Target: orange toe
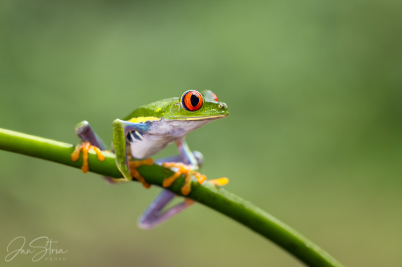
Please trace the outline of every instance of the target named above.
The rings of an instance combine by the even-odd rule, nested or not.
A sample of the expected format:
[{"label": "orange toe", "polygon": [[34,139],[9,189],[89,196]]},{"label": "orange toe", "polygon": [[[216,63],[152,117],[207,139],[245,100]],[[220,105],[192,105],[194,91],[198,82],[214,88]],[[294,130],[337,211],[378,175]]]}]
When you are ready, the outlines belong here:
[{"label": "orange toe", "polygon": [[211,180],[208,181],[215,185],[222,186],[223,186],[229,183],[229,179],[225,177],[220,178]]},{"label": "orange toe", "polygon": [[144,187],[148,189],[149,188],[152,186],[148,183],[146,181],[141,175],[137,169],[139,167],[143,165],[151,165],[153,164],[153,160],[151,159],[147,159],[145,160],[138,160],[130,161],[128,164],[128,165],[130,169],[131,176],[136,179],[143,184]]},{"label": "orange toe", "polygon": [[77,145],[75,149],[71,155],[71,160],[74,161],[78,161],[79,159],[80,153],[82,150],[83,159],[83,163],[81,169],[83,173],[87,173],[89,170],[88,158],[88,154],[91,149],[95,151],[100,161],[103,161],[105,158],[101,151],[98,147],[94,146],[93,146],[88,142],[83,142],[78,145]]}]

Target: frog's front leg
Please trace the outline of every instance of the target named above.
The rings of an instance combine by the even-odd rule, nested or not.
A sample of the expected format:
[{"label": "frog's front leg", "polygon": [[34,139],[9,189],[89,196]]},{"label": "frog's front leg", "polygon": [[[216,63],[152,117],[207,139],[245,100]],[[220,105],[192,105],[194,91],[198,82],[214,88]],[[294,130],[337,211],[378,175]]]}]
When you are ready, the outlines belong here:
[{"label": "frog's front leg", "polygon": [[127,134],[132,131],[147,132],[149,128],[149,124],[145,123],[137,123],[116,119],[113,123],[113,142],[114,150],[115,154],[116,164],[118,168],[123,175],[125,181],[131,181],[133,177],[143,184],[144,188],[149,188],[150,186],[140,174],[137,169],[140,165],[152,165],[154,160],[150,159],[133,161],[129,162],[126,149],[128,145],[126,139]]}]

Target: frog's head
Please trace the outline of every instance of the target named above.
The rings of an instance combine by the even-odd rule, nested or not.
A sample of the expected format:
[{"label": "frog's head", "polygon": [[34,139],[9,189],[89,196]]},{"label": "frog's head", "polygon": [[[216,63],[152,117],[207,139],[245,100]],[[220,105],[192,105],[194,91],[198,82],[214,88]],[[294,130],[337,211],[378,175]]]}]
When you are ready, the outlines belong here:
[{"label": "frog's head", "polygon": [[164,116],[164,120],[180,120],[193,121],[197,120],[210,121],[218,119],[225,117],[229,115],[228,109],[226,104],[222,102],[219,102],[217,96],[212,92],[208,90],[201,93],[194,90],[190,90],[185,92],[180,98],[175,100],[170,106]]}]

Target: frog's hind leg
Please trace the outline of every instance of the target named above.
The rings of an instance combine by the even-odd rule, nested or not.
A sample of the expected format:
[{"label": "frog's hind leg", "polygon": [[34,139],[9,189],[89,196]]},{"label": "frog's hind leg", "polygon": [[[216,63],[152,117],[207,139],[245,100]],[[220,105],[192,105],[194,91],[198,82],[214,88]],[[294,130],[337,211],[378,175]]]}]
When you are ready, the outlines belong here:
[{"label": "frog's hind leg", "polygon": [[[187,198],[184,199],[184,201],[174,206],[167,210],[162,212],[163,208],[175,197],[175,194],[165,189],[160,193],[148,207],[140,217],[137,224],[139,228],[144,229],[151,229],[155,227],[164,222],[173,216],[179,213],[192,205],[194,201]],[[157,164],[161,165],[166,162],[184,163],[188,163],[188,160],[181,155],[174,156],[158,159],[154,161]],[[199,151],[194,151],[193,154],[199,166],[201,166],[203,162],[203,156]]]},{"label": "frog's hind leg", "polygon": [[175,194],[165,189],[157,196],[157,197],[149,206],[146,210],[140,217],[137,224],[139,228],[148,230],[153,228],[159,225],[180,212],[194,203],[194,200],[186,199],[182,202],[176,205],[165,211],[162,211],[165,206],[174,198]]},{"label": "frog's hind leg", "polygon": [[[92,148],[97,153],[100,160],[103,160],[104,158],[100,150],[106,150],[106,146],[99,136],[95,133],[90,125],[87,121],[82,121],[75,127],[75,131],[77,135],[83,142],[77,146],[76,149],[72,155],[72,160],[78,160],[80,151],[83,150],[83,160],[84,160],[82,168],[83,172],[87,172],[89,170],[88,161],[88,150]],[[115,183],[113,178],[104,176],[105,180],[109,183]]]},{"label": "frog's hind leg", "polygon": [[87,121],[82,121],[84,122],[80,122],[75,128],[75,131],[79,138],[84,142],[88,142],[92,145],[97,147],[101,150],[106,150],[107,148],[105,144],[98,135],[94,132],[92,128]]}]

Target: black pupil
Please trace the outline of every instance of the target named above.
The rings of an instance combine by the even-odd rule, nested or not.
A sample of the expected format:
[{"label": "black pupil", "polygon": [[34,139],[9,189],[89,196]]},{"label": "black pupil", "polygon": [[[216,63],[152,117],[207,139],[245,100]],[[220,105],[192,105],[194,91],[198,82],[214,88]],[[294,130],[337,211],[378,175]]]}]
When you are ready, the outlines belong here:
[{"label": "black pupil", "polygon": [[197,97],[195,94],[192,94],[191,99],[190,98],[192,106],[194,107],[198,105],[199,101],[198,95]]}]

